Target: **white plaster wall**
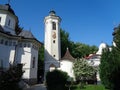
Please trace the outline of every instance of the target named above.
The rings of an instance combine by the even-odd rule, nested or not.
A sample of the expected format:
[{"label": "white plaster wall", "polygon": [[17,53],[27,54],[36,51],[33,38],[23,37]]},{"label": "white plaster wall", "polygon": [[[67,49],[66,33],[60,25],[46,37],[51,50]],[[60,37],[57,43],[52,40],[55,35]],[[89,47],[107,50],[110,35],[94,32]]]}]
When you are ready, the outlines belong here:
[{"label": "white plaster wall", "polygon": [[100,59],[92,59],[88,60],[88,63],[92,65],[93,66],[99,66],[100,62]]},{"label": "white plaster wall", "polygon": [[[38,50],[35,50],[33,47],[32,49],[31,62],[31,63],[30,67],[31,65],[30,70],[30,78],[37,78],[37,72],[38,66],[37,68],[38,64]],[[32,61],[34,56],[35,58],[35,66],[36,67],[32,68],[32,63],[33,65]]]},{"label": "white plaster wall", "polygon": [[[44,58],[45,56],[45,72],[49,71],[50,69],[50,65],[53,64],[54,64],[57,69],[60,65],[59,61],[61,57],[61,50],[60,46],[61,48],[60,41],[60,31],[59,22],[59,18],[57,17],[52,16],[49,16],[45,17],[44,24],[45,22],[45,39],[44,43],[45,47],[44,45],[45,49],[44,55],[45,53]],[[56,24],[56,30],[52,30],[52,22],[55,22]],[[52,34],[53,36],[53,32],[57,33],[56,34],[56,38],[53,39]],[[55,40],[55,43],[53,43],[53,40]],[[54,56],[55,54],[55,58]]]},{"label": "white plaster wall", "polygon": [[21,63],[24,64],[23,69],[25,72],[23,74],[23,78],[28,79],[30,78],[30,68],[31,54],[31,48],[25,47],[21,47],[17,48],[17,57],[16,55],[17,59],[17,63]]},{"label": "white plaster wall", "polygon": [[60,70],[67,72],[69,76],[75,79],[73,68],[73,62],[66,60],[62,60],[60,63]]},{"label": "white plaster wall", "polygon": [[0,44],[0,60],[2,60],[3,64],[4,69],[5,68],[9,68],[9,64],[12,60],[13,62],[14,57],[13,59],[15,51],[15,47],[13,46],[7,46]]},{"label": "white plaster wall", "polygon": [[[55,55],[55,59],[58,60],[62,57],[59,56],[61,55],[60,52],[60,45],[61,47],[60,42],[60,33],[58,19],[54,19],[51,18],[47,19],[45,21],[45,56],[48,57],[47,59],[49,59],[49,56],[51,56]],[[52,22],[56,22],[56,30],[52,30]],[[52,34],[53,36],[53,32],[57,33],[56,34],[56,38],[54,39],[53,39]],[[55,41],[55,43],[53,43],[53,40],[56,40]]]},{"label": "white plaster wall", "polygon": [[[10,15],[0,13],[1,20],[1,24],[0,22],[1,26],[5,29],[4,30],[9,32],[14,35],[15,33],[15,26],[16,22],[14,17]],[[8,23],[10,19],[10,26],[8,26]]]}]

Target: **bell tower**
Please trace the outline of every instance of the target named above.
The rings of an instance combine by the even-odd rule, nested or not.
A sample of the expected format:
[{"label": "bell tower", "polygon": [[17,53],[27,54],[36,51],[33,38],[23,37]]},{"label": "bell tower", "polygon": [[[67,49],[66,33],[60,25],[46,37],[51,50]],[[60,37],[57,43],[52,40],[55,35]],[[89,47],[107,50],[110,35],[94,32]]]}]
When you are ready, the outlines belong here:
[{"label": "bell tower", "polygon": [[44,43],[45,51],[44,55],[45,59],[45,72],[51,71],[51,70],[59,67],[59,61],[61,58],[61,51],[60,36],[60,24],[61,20],[59,16],[56,16],[56,15],[55,11],[50,11],[48,16],[46,16],[44,20],[45,28],[45,39]]}]

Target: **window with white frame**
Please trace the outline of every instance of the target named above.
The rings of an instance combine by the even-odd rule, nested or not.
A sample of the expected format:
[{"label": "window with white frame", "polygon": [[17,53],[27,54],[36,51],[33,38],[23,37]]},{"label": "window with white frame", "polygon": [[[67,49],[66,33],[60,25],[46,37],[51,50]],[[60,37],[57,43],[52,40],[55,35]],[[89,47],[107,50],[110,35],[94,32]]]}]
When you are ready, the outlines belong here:
[{"label": "window with white frame", "polygon": [[56,30],[56,23],[54,22],[52,22],[52,29],[55,30]]}]

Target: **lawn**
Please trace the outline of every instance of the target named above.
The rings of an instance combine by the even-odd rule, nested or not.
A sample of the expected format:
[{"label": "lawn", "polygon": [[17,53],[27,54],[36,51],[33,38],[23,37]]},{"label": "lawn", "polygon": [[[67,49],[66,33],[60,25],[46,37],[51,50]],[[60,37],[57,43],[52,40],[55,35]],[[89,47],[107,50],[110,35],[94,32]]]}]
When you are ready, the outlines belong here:
[{"label": "lawn", "polygon": [[105,89],[103,85],[88,85],[84,87],[86,88],[80,89],[81,88],[77,85],[72,87],[71,86],[71,90],[108,90],[106,89]]}]

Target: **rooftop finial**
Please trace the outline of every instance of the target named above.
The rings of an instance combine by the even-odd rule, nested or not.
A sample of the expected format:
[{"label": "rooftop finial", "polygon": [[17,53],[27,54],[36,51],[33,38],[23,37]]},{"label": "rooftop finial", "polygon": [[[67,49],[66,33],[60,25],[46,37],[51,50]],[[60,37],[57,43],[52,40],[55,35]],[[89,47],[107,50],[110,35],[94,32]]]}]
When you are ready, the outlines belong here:
[{"label": "rooftop finial", "polygon": [[54,10],[52,10],[49,12],[51,16],[53,15],[54,16],[56,14]]}]

